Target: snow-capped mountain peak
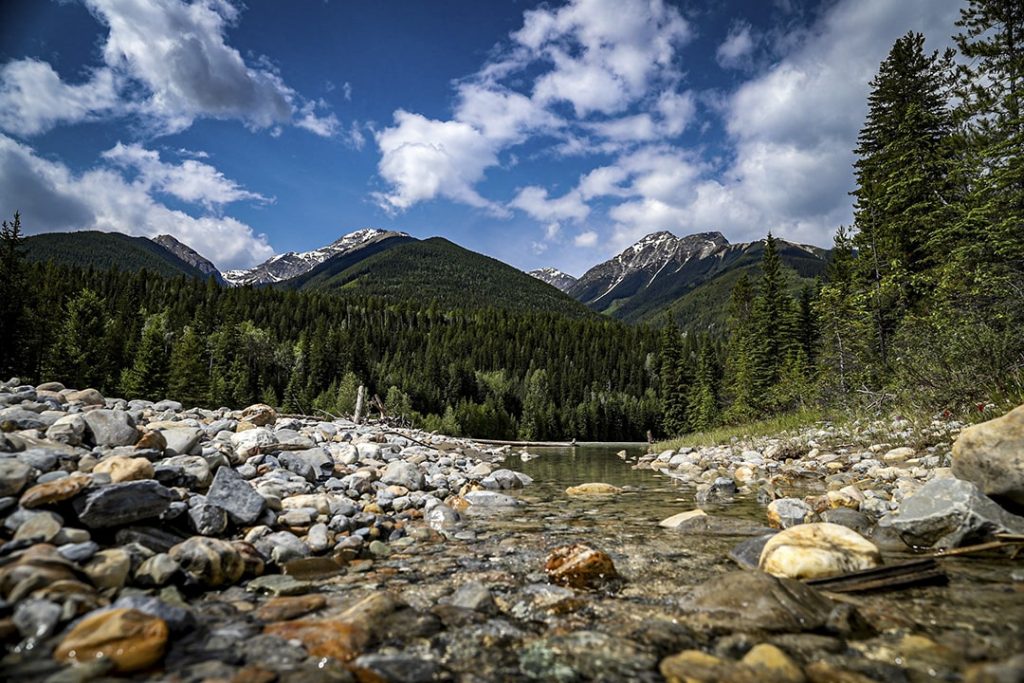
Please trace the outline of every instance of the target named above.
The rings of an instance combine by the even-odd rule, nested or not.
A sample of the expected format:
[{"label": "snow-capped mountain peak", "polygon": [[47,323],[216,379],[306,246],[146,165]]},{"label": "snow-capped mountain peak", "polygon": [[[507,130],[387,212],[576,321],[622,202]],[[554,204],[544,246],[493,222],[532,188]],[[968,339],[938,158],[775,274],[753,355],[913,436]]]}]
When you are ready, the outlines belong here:
[{"label": "snow-capped mountain peak", "polygon": [[578,279],[555,268],[547,267],[529,271],[528,274],[549,284],[564,292],[568,290]]},{"label": "snow-capped mountain peak", "polygon": [[328,259],[340,254],[350,253],[371,244],[395,237],[409,237],[408,233],[372,228],[363,228],[342,236],[330,244],[313,250],[302,252],[288,252],[274,256],[254,268],[228,271],[223,274],[225,281],[234,286],[280,282],[303,274],[311,270]]}]

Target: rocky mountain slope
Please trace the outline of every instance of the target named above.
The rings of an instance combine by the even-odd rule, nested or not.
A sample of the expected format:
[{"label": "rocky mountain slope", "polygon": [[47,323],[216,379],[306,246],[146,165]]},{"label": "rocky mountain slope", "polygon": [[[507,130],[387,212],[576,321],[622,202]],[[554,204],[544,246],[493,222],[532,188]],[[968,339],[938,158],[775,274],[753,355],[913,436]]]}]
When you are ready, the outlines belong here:
[{"label": "rocky mountain slope", "polygon": [[164,234],[150,240],[163,247],[185,262],[194,267],[206,276],[212,276],[220,282],[224,282],[222,275],[213,263],[190,247],[169,234]]},{"label": "rocky mountain slope", "polygon": [[528,274],[546,283],[555,287],[561,291],[566,292],[577,282],[577,278],[554,268],[548,267],[529,271]]},{"label": "rocky mountain slope", "polygon": [[345,235],[328,245],[314,250],[303,252],[287,252],[273,257],[261,264],[249,269],[231,270],[223,273],[224,280],[233,286],[270,284],[285,281],[305,274],[332,257],[352,253],[373,244],[396,238],[410,238],[406,233],[372,228],[366,228]]},{"label": "rocky mountain slope", "polygon": [[[706,284],[743,268],[754,267],[759,263],[764,247],[763,241],[732,244],[719,232],[698,233],[679,238],[668,232],[657,232],[646,236],[613,258],[589,270],[567,290],[568,294],[595,310],[626,321],[637,322],[661,319],[665,310],[687,295]],[[800,277],[813,277],[825,271],[827,253],[824,249],[778,240],[779,250],[783,263]]]}]

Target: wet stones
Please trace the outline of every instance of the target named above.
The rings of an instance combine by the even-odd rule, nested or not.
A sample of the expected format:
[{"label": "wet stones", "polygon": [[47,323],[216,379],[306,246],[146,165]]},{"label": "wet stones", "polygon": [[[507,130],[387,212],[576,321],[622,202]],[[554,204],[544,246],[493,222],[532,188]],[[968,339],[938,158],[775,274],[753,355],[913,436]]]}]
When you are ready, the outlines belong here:
[{"label": "wet stones", "polygon": [[349,661],[356,658],[368,644],[370,639],[366,631],[358,626],[338,619],[300,619],[290,621],[268,624],[264,629],[264,634],[277,636],[289,641],[299,641],[310,656],[329,657],[342,661]]},{"label": "wet stones", "polygon": [[130,414],[124,411],[116,410],[99,409],[83,413],[83,418],[86,423],[88,434],[92,443],[98,446],[108,446],[112,447],[133,445],[138,441],[139,433]]},{"label": "wet stones", "polygon": [[129,673],[145,669],[155,664],[162,658],[166,648],[169,632],[167,625],[164,620],[133,609],[122,608],[94,612],[78,623],[56,648],[53,656],[59,661],[68,661],[84,663],[100,658],[109,659],[119,673]]},{"label": "wet stones", "polygon": [[606,553],[583,544],[574,544],[555,548],[550,553],[545,560],[545,570],[552,583],[576,589],[598,589],[620,577],[611,558]]},{"label": "wet stones", "polygon": [[949,477],[931,480],[913,495],[902,502],[897,512],[883,517],[877,522],[880,529],[894,531],[906,544],[914,546],[944,548],[954,547],[985,539],[996,533],[1024,533],[1024,518],[1010,514],[982,493],[973,483]]},{"label": "wet stones", "polygon": [[81,523],[91,528],[105,528],[126,525],[139,521],[157,517],[167,509],[174,495],[166,488],[153,480],[142,480],[108,485],[88,491],[73,499],[73,504]]},{"label": "wet stones", "polygon": [[959,478],[973,482],[988,496],[1003,497],[1020,505],[1024,505],[1024,404],[1001,417],[965,428],[953,445],[953,474]]},{"label": "wet stones", "polygon": [[881,557],[876,546],[851,529],[831,523],[812,523],[799,525],[783,531],[769,539],[762,550],[759,563],[760,569],[775,576],[797,579],[814,579],[871,568],[881,564]]},{"label": "wet stones", "polygon": [[171,548],[168,554],[179,566],[189,580],[206,588],[212,588],[235,583],[242,577],[245,571],[245,563],[239,552],[229,541],[198,536],[189,539]]},{"label": "wet stones", "polygon": [[622,492],[621,488],[606,483],[592,482],[569,487],[565,491],[566,495],[575,496],[600,495],[614,495]]},{"label": "wet stones", "polygon": [[738,571],[719,576],[695,588],[684,602],[684,608],[691,612],[687,620],[695,626],[727,631],[801,632],[819,629],[827,623],[833,604],[816,590],[797,581],[756,571]]},{"label": "wet stones", "polygon": [[698,508],[673,515],[661,521],[658,526],[670,529],[675,529],[695,518],[707,516],[705,512]]},{"label": "wet stones", "polygon": [[767,514],[769,525],[774,528],[785,529],[811,521],[814,515],[813,509],[802,500],[794,498],[782,498],[773,501],[768,505]]}]

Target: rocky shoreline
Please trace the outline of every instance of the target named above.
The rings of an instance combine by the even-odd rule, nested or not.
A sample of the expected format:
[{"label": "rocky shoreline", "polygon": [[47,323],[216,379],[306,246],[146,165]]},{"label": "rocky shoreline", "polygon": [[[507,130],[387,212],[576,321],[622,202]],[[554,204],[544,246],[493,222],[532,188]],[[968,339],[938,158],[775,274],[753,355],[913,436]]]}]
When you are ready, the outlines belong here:
[{"label": "rocky shoreline", "polygon": [[[0,636],[6,646],[0,669],[7,680],[83,681],[113,677],[175,681],[688,680],[815,681],[1012,680],[1024,670],[1024,635],[1018,622],[997,633],[933,630],[877,612],[878,603],[824,593],[797,580],[876,566],[908,546],[952,547],[1006,532],[1024,533],[1023,521],[984,495],[990,484],[953,477],[972,456],[950,450],[959,425],[935,425],[934,444],[917,452],[895,443],[837,447],[841,434],[807,433],[799,439],[644,455],[635,467],[662,472],[702,507],[647,523],[658,542],[621,532],[594,515],[622,504],[642,503],[649,492],[590,481],[556,492],[501,464],[511,451],[411,430],[280,415],[263,404],[236,411],[188,409],[174,402],[125,401],[52,383],[24,387],[15,380],[0,385]],[[731,500],[756,498],[767,508],[760,523],[728,515]],[[1003,596],[1006,610],[1024,607],[1020,588]],[[725,550],[739,563],[768,571],[736,570]]]}]

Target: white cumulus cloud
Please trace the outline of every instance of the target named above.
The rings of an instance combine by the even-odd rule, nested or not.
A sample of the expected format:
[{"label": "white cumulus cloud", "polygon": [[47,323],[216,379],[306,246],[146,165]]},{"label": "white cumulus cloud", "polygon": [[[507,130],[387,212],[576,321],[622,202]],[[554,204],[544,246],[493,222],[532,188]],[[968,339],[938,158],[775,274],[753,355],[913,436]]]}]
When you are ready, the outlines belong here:
[{"label": "white cumulus cloud", "polygon": [[[163,233],[171,234],[198,251],[223,269],[251,266],[270,257],[274,252],[264,236],[255,234],[251,227],[234,218],[212,215],[194,216],[183,211],[172,209],[153,198],[151,185],[145,181],[130,182],[118,171],[109,167],[97,167],[76,175],[63,163],[42,158],[30,147],[0,133],[0,187],[6,188],[0,203],[0,214],[9,215],[20,210],[28,233],[63,230],[100,230],[152,237]],[[212,194],[209,190],[195,194],[188,184],[162,177],[159,181],[181,193],[198,198]],[[139,164],[153,166],[153,159],[142,151],[122,147],[119,154],[126,158],[136,157]],[[222,175],[218,182],[226,182]]]}]

